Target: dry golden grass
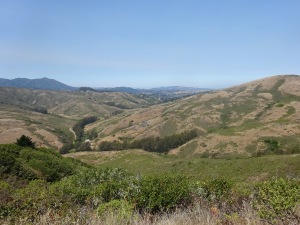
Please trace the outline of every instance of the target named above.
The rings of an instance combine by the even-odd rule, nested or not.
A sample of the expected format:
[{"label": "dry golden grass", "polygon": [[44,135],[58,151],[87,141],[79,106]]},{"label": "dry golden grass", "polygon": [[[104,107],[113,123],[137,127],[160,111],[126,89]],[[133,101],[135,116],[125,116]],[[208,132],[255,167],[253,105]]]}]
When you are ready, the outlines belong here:
[{"label": "dry golden grass", "polygon": [[[202,134],[196,139],[197,145],[194,153],[212,152],[225,153],[234,153],[253,154],[245,151],[254,145],[260,150],[265,147],[261,142],[264,137],[287,137],[293,135],[300,135],[300,90],[300,76],[275,76],[251,82],[238,86],[220,91],[201,94],[175,101],[132,112],[110,119],[93,124],[93,129],[97,129],[101,137],[93,142],[96,147],[102,140],[116,140],[120,137],[139,139],[151,136],[157,136],[161,137],[170,134],[176,133],[195,128],[199,130]],[[172,150],[170,154],[177,154],[185,150],[184,145],[182,148]],[[205,146],[201,144],[205,142]]]},{"label": "dry golden grass", "polygon": [[[67,225],[71,224],[82,225],[118,225],[122,224],[131,225],[219,225],[223,224],[238,225],[262,225],[271,224],[259,218],[253,208],[248,204],[244,204],[238,213],[227,214],[215,207],[208,208],[199,204],[197,204],[190,209],[176,210],[175,212],[156,215],[134,213],[131,218],[125,219],[120,219],[115,213],[108,213],[101,217],[91,210],[86,208],[82,208],[77,211],[70,211],[68,215],[62,216],[57,212],[53,211],[48,211],[45,215],[41,215],[35,222],[31,223],[26,220],[14,221],[20,225],[30,224],[49,225]],[[298,221],[274,221],[274,224],[287,224],[296,225]],[[0,221],[4,225],[10,224],[10,221]]]}]

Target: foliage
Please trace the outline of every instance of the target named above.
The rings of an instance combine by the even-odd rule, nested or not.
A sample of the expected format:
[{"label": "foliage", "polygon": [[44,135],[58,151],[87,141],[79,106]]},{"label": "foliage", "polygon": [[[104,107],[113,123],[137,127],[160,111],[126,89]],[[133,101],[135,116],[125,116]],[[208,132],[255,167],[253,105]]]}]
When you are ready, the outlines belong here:
[{"label": "foliage", "polygon": [[32,138],[28,137],[29,136],[22,135],[18,140],[17,138],[16,144],[22,147],[29,147],[34,149],[36,146],[35,147],[35,142],[32,142]]},{"label": "foliage", "polygon": [[73,131],[75,132],[77,139],[77,141],[81,141],[83,137],[84,133],[84,127],[89,124],[94,122],[98,119],[97,118],[96,116],[89,116],[91,117],[87,117],[80,120],[73,126]]},{"label": "foliage", "polygon": [[92,131],[87,132],[87,138],[90,139],[94,139],[98,137],[98,134],[96,130],[94,129],[90,130]]},{"label": "foliage", "polygon": [[0,181],[0,218],[3,218],[9,216],[10,212],[10,209],[9,204],[12,200],[12,196],[11,195],[12,191],[12,187],[6,182],[4,181]]},{"label": "foliage", "polygon": [[147,138],[139,140],[134,141],[131,145],[132,148],[141,148],[147,151],[154,152],[167,152],[172,149],[176,148],[184,144],[194,138],[198,136],[196,130],[192,130],[190,131],[186,131],[179,134],[168,136],[164,138]]},{"label": "foliage", "polygon": [[[267,223],[281,218],[282,223],[292,220],[297,221],[293,210],[299,202],[300,187],[299,181],[279,179],[259,183],[255,186],[248,184],[241,187],[225,179],[212,179],[205,183],[180,174],[170,173],[163,173],[155,175],[132,176],[122,169],[114,168],[97,169],[83,167],[81,171],[70,176],[66,175],[64,179],[51,183],[44,180],[34,180],[27,183],[19,183],[18,185],[11,179],[0,181],[0,218],[8,221],[12,224],[17,224],[19,220],[27,224],[38,223],[38,218],[43,215],[49,217],[50,224],[53,215],[60,215],[60,218],[66,218],[73,213],[80,221],[88,216],[87,211],[97,213],[97,219],[114,217],[118,224],[128,224],[138,211],[145,215],[153,216],[165,213],[170,213],[182,208],[191,208],[195,201],[201,201],[201,207],[205,204],[209,207],[213,216],[218,216],[219,220],[228,222],[239,221],[239,216],[243,215],[237,202],[241,199],[249,199],[254,195],[255,206],[262,218],[267,219]],[[23,149],[15,145],[12,149],[13,154],[22,154]],[[236,207],[231,207],[236,203]]]},{"label": "foliage", "polygon": [[281,151],[279,149],[279,144],[277,140],[271,140],[267,139],[269,140],[265,140],[263,141],[267,144],[267,148],[266,151],[270,151],[279,154],[277,153],[281,153]]},{"label": "foliage", "polygon": [[196,130],[192,130],[190,131],[186,131],[179,134],[163,137],[165,138],[154,137],[150,137],[134,141],[129,143],[125,141],[125,142],[122,143],[118,141],[109,142],[107,141],[101,142],[98,148],[100,151],[119,150],[129,149],[131,148],[133,149],[138,148],[143,149],[147,151],[154,152],[158,152],[163,153],[167,152],[172,149],[176,148],[186,143],[197,136],[197,132]]},{"label": "foliage", "polygon": [[42,107],[36,107],[38,108],[34,108],[33,111],[44,114],[48,114],[48,112],[46,108]]},{"label": "foliage", "polygon": [[262,218],[269,219],[283,219],[292,216],[293,212],[292,212],[295,206],[300,203],[300,182],[297,180],[289,180],[281,178],[279,179],[271,179],[273,180],[263,182],[257,185],[256,190],[255,205],[258,210],[259,214]]},{"label": "foliage", "polygon": [[90,142],[83,142],[85,143],[81,143],[78,148],[77,151],[92,151],[91,145]]},{"label": "foliage", "polygon": [[213,179],[209,181],[202,184],[202,191],[203,191],[201,195],[205,198],[212,201],[220,201],[228,198],[231,191],[232,185],[232,183],[225,179],[221,178],[219,179]]},{"label": "foliage", "polygon": [[23,148],[19,146],[15,145],[0,145],[0,160],[1,164],[0,169],[0,176],[15,176],[24,179],[30,180],[39,178],[44,179],[51,182],[59,180],[63,177],[73,174],[75,172],[75,168],[80,167],[86,167],[81,163],[79,163],[75,160],[64,158],[58,153],[53,150],[44,148],[30,149],[32,148]]},{"label": "foliage", "polygon": [[115,141],[110,142],[108,141],[103,141],[99,144],[98,149],[100,151],[106,151],[117,150],[121,150],[126,149],[122,146],[124,145],[120,142],[115,140]]},{"label": "foliage", "polygon": [[89,201],[93,206],[97,206],[99,204],[103,202],[108,202],[115,199],[122,199],[129,196],[130,178],[125,171],[118,168],[106,168],[104,169],[91,169],[83,171],[56,184],[55,187],[58,192],[64,193],[64,195],[70,197],[75,202],[79,204],[84,204]]},{"label": "foliage", "polygon": [[138,209],[142,210],[146,210],[152,212],[159,212],[166,211],[189,204],[191,200],[191,196],[190,185],[187,177],[181,175],[169,174],[164,174],[156,176],[150,175],[142,177],[138,185],[138,190],[135,196],[135,201]]},{"label": "foliage", "polygon": [[125,200],[112,200],[112,201],[105,203],[101,204],[98,208],[97,211],[99,215],[103,217],[103,216],[106,217],[113,214],[113,215],[117,217],[117,220],[122,221],[126,221],[130,220],[133,216],[134,210],[134,205]]},{"label": "foliage", "polygon": [[66,154],[70,152],[70,149],[71,151],[74,147],[74,144],[70,142],[67,143],[66,143],[59,149],[59,153],[62,154]]}]

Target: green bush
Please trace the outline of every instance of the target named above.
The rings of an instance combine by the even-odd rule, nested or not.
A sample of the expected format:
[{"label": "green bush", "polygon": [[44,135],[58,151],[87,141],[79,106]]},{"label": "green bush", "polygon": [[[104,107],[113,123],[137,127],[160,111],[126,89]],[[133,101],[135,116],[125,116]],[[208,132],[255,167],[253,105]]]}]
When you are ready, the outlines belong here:
[{"label": "green bush", "polygon": [[202,187],[203,191],[201,195],[205,198],[211,201],[219,201],[227,199],[227,196],[228,198],[232,188],[232,183],[225,179],[213,179],[209,181],[202,184]]},{"label": "green bush", "polygon": [[149,175],[141,178],[139,182],[137,191],[134,200],[136,203],[138,209],[142,210],[146,210],[152,212],[158,212],[167,211],[177,207],[188,205],[191,201],[192,196],[190,184],[187,177],[179,175],[169,174],[164,174],[162,175]]},{"label": "green bush", "polygon": [[110,215],[113,215],[118,218],[116,219],[123,222],[128,221],[133,217],[134,211],[134,205],[125,200],[112,200],[112,201],[105,203],[101,204],[98,208],[97,210],[98,214],[102,217],[106,217]]},{"label": "green bush", "polygon": [[35,173],[38,178],[43,178],[51,182],[59,180],[67,175],[72,175],[74,167],[68,160],[63,158],[60,154],[52,150],[46,149],[41,148],[36,150],[28,149],[23,149],[20,153],[20,158],[23,162],[25,164]]},{"label": "green bush", "polygon": [[296,180],[288,180],[280,178],[281,179],[274,179],[258,184],[256,188],[255,205],[258,211],[260,216],[265,219],[282,219],[293,216],[293,210],[296,205],[300,203],[300,182]]},{"label": "green bush", "polygon": [[64,158],[57,152],[53,150],[45,148],[39,148],[35,149],[17,146],[18,145],[0,145],[0,177],[7,177],[12,176],[17,177],[28,180],[39,179],[37,178],[44,179],[51,182],[59,180],[64,177],[75,173],[77,169],[86,167],[84,164],[72,159]]},{"label": "green bush", "polygon": [[130,194],[130,188],[131,178],[124,170],[117,168],[108,168],[104,169],[91,169],[83,171],[64,180],[54,185],[56,190],[62,193],[66,196],[70,198],[75,202],[82,205],[86,204],[88,201],[94,207],[101,203],[110,201],[116,199],[122,199],[127,198]]},{"label": "green bush", "polygon": [[0,182],[0,219],[5,218],[5,217],[10,216],[11,212],[9,205],[12,199],[11,192],[12,194],[12,188],[7,182],[1,181]]}]

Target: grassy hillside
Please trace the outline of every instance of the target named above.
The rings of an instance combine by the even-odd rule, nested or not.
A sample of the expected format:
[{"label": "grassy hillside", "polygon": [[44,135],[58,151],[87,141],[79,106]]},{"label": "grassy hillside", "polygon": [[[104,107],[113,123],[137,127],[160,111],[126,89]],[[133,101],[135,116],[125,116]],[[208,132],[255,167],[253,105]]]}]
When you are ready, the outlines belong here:
[{"label": "grassy hillside", "polygon": [[125,151],[101,152],[84,152],[67,154],[66,157],[70,157],[81,160],[86,163],[100,168],[111,167],[120,167],[125,169],[134,174],[158,174],[168,172],[174,172],[184,174],[202,180],[206,180],[214,178],[224,178],[236,182],[245,182],[249,183],[269,179],[273,177],[286,177],[297,178],[300,174],[300,154],[294,155],[270,155],[261,157],[245,158],[209,159],[211,158],[189,157],[182,157],[174,155],[168,155],[156,153],[151,153],[140,150],[123,150]]},{"label": "grassy hillside", "polygon": [[144,107],[148,106],[152,104],[151,99],[146,99],[138,98],[130,94],[113,92],[109,93],[104,92],[80,91],[56,91],[38,90],[15,88],[8,88],[2,87],[0,90],[0,103],[3,105],[9,105],[28,110],[37,111],[40,109],[46,109],[49,113],[59,115],[65,117],[81,118],[82,117],[96,114],[103,117],[119,113],[125,109],[130,109]]},{"label": "grassy hillside", "polygon": [[189,155],[199,155],[203,154],[209,157],[225,157],[229,154],[234,155],[238,154],[248,156],[270,151],[274,151],[286,153],[299,153],[300,140],[299,136],[300,132],[300,77],[292,75],[270,77],[227,89],[210,93],[206,93],[197,95],[176,101],[150,107],[146,109],[138,109],[132,112],[125,112],[114,117],[101,121],[88,127],[87,130],[96,129],[99,134],[99,138],[94,141],[95,146],[104,141],[134,140],[152,136],[157,137],[163,137],[189,130],[197,128],[199,134],[198,138],[193,140],[181,147],[171,151],[170,154]]},{"label": "grassy hillside", "polygon": [[68,158],[64,158],[59,154],[53,150],[45,148],[40,148],[34,149],[27,147],[21,147],[17,145],[11,144],[5,145],[0,145],[0,179],[11,180],[15,177],[15,178],[23,180],[29,180],[42,179],[50,182],[57,181],[64,177],[74,174],[80,170],[88,167],[79,161],[70,159]]},{"label": "grassy hillside", "polygon": [[[36,149],[20,147],[16,145],[0,145],[0,224],[7,224],[167,224],[203,224],[238,224],[246,224],[250,221],[256,224],[297,224],[299,220],[299,207],[300,187],[299,182],[291,172],[299,173],[299,155],[279,156],[271,156],[249,159],[222,160],[218,159],[195,159],[191,158],[187,161],[175,156],[160,155],[156,153],[146,153],[136,150],[113,153],[109,153],[110,160],[104,159],[99,168],[92,167],[73,159],[63,157],[51,149],[41,148]],[[89,152],[90,160],[100,159],[97,152]],[[116,166],[128,168],[131,172],[121,169]],[[279,177],[290,174],[288,179]],[[268,179],[273,173],[276,179]],[[106,164],[111,167],[106,168]]]}]

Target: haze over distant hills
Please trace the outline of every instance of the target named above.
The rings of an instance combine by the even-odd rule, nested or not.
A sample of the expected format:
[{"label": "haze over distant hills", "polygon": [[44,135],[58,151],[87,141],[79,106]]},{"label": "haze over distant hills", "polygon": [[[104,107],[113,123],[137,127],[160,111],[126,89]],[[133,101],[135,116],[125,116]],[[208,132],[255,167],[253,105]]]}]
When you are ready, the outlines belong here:
[{"label": "haze over distant hills", "polygon": [[143,89],[127,87],[119,87],[99,88],[81,87],[83,88],[74,87],[67,85],[56,80],[44,77],[39,79],[17,78],[12,80],[0,78],[0,87],[8,87],[27,88],[31,89],[52,90],[62,90],[66,91],[81,90],[85,91],[87,90],[91,91],[108,92],[119,92],[131,94],[140,94],[155,95],[152,97],[159,98],[167,100],[173,98],[184,97],[190,95],[199,93],[205,91],[211,91],[207,88],[198,88],[188,87],[174,86],[162,87],[147,89]]}]

